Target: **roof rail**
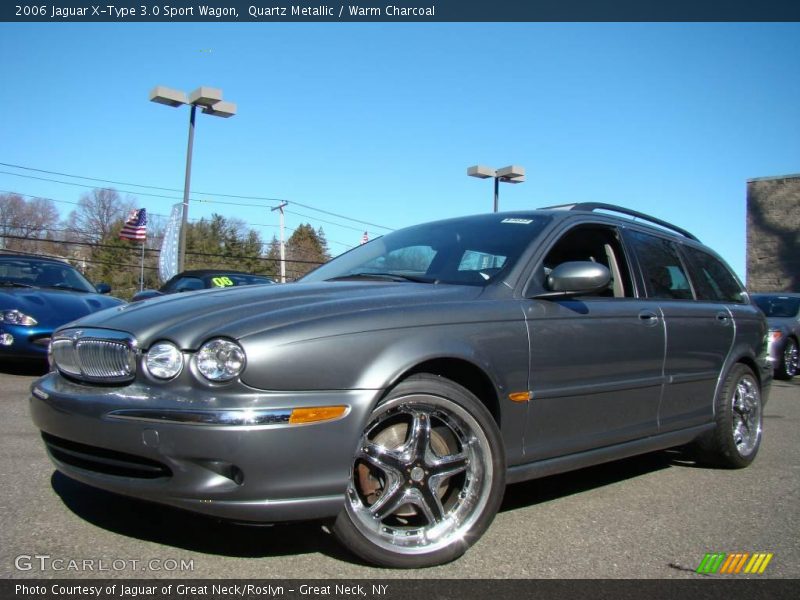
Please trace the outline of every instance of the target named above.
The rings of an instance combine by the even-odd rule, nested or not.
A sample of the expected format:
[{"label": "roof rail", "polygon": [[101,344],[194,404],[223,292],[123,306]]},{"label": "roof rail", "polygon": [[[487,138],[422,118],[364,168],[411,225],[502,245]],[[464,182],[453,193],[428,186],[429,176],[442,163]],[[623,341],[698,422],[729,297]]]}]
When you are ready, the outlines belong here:
[{"label": "roof rail", "polygon": [[700,241],[696,236],[684,229],[674,225],[668,222],[641,212],[611,204],[592,202],[584,202],[580,203],[568,204],[544,207],[545,210],[552,209],[587,211],[603,210],[622,214],[649,222],[678,233],[687,238],[696,241]]}]

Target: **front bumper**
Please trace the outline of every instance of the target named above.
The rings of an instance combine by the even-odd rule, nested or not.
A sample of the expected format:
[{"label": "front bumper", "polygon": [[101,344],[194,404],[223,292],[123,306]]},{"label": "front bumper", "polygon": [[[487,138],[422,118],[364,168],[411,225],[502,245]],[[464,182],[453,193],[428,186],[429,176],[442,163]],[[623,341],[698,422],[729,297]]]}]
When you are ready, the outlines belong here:
[{"label": "front bumper", "polygon": [[39,327],[29,327],[18,325],[2,324],[0,328],[0,356],[11,358],[37,358],[46,359],[49,341],[52,334],[52,330]]},{"label": "front bumper", "polygon": [[[258,522],[297,520],[335,516],[341,508],[356,446],[371,409],[379,396],[380,390],[292,392],[255,391],[226,398],[219,390],[198,391],[191,399],[160,396],[146,385],[134,384],[123,387],[103,387],[75,384],[52,372],[33,384],[30,405],[33,422],[42,432],[51,459],[60,471],[75,479],[106,490],[224,518]],[[305,424],[288,424],[281,416],[295,407],[346,406],[345,414],[335,420]],[[233,414],[277,415],[275,419],[265,419],[255,426],[229,417]]]}]

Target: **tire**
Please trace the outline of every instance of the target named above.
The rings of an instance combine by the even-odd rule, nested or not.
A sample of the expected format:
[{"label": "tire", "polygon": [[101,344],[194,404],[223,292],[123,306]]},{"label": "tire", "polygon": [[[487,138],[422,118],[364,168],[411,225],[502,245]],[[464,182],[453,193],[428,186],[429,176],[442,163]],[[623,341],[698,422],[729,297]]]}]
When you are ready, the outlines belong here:
[{"label": "tire", "polygon": [[339,541],[362,559],[381,566],[400,568],[419,568],[442,564],[458,558],[485,532],[498,510],[505,487],[505,460],[502,440],[498,428],[486,407],[468,390],[445,378],[424,374],[413,376],[397,385],[372,413],[362,434],[351,471],[345,506],[335,521],[333,532]]},{"label": "tire", "polygon": [[797,374],[798,368],[798,343],[794,338],[789,337],[784,348],[779,365],[775,373],[776,378],[784,380],[790,380]]},{"label": "tire", "polygon": [[743,468],[749,465],[756,457],[762,439],[762,400],[760,384],[753,371],[744,364],[739,363],[734,366],[728,375],[716,400],[715,413],[716,428],[699,442],[700,459],[715,466],[727,468]]}]

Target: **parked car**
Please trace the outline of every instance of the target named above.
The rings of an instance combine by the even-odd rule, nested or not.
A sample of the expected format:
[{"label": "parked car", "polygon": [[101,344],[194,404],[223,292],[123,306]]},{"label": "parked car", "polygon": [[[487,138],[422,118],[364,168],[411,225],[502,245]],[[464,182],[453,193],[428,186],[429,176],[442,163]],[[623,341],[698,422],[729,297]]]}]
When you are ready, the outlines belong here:
[{"label": "parked car", "polygon": [[92,316],[57,332],[52,343],[53,371],[33,384],[31,413],[55,466],[68,476],[103,489],[238,521],[267,522],[304,519],[330,519],[335,536],[356,554],[375,564],[417,568],[454,560],[484,533],[499,508],[506,484],[693,442],[701,460],[727,467],[745,467],[755,459],[762,437],[762,410],[772,380],[765,347],[766,320],[727,265],[687,231],[642,213],[604,204],[579,204],[533,211],[463,217],[402,229],[362,245],[323,265],[291,286],[258,286],[165,297]]},{"label": "parked car", "polygon": [[798,373],[798,351],[800,336],[800,294],[753,294],[754,301],[767,317],[769,332],[768,352],[776,378],[787,380],[791,379]]},{"label": "parked car", "polygon": [[2,253],[0,257],[0,359],[45,359],[52,332],[57,328],[73,320],[105,308],[121,305],[124,301],[107,295],[111,289],[107,284],[93,285],[77,270],[64,261],[39,256]]},{"label": "parked car", "polygon": [[275,283],[271,278],[243,272],[227,270],[203,269],[201,270],[192,270],[181,272],[170,279],[158,290],[149,289],[140,291],[133,296],[132,301],[143,300],[168,294],[214,288],[225,288],[245,285],[266,284]]}]

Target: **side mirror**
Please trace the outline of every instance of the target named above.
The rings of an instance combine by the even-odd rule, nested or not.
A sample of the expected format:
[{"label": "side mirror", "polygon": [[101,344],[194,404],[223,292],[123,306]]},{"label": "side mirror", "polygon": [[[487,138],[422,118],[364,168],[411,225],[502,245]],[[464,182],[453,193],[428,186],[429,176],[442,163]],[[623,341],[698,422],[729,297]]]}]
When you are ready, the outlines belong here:
[{"label": "side mirror", "polygon": [[109,284],[105,283],[99,283],[94,286],[99,294],[108,294],[110,293],[112,288]]},{"label": "side mirror", "polygon": [[589,261],[573,261],[563,263],[554,268],[548,275],[546,281],[547,288],[551,291],[535,296],[539,298],[590,294],[601,291],[609,286],[611,275],[609,269],[601,264]]}]

